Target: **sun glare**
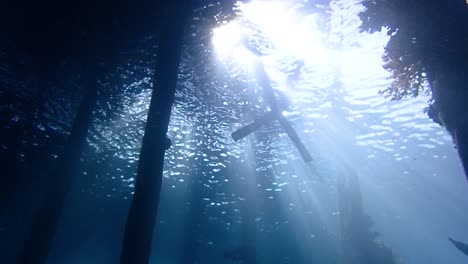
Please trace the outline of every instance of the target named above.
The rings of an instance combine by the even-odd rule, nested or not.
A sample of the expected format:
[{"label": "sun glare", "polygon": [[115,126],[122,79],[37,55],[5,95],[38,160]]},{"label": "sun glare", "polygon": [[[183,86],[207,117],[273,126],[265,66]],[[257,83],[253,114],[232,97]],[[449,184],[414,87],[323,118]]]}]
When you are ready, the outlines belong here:
[{"label": "sun glare", "polygon": [[[262,1],[253,1],[246,4],[239,3],[237,8],[240,14],[240,19],[244,20],[250,23],[259,30],[261,35],[270,42],[275,51],[281,52],[298,59],[320,61],[325,59],[327,53],[322,42],[322,34],[318,28],[315,15],[308,15],[300,14],[292,4],[287,1]],[[237,54],[233,51],[238,47],[245,45],[243,38],[248,37],[248,29],[243,27],[239,22],[235,20],[230,22],[225,22],[213,31],[213,45],[219,56],[224,58],[228,57],[235,58]]]},{"label": "sun glare", "polygon": [[242,40],[243,30],[239,24],[235,20],[229,23],[225,22],[219,27],[214,29],[213,32],[212,42],[218,55],[222,57],[228,56],[231,53],[237,48],[241,46]]}]

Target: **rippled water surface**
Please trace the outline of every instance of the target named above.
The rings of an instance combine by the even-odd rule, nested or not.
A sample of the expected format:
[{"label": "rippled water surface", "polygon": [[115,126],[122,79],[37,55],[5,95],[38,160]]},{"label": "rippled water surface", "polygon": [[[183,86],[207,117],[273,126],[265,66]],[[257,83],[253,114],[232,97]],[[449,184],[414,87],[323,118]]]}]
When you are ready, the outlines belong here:
[{"label": "rippled water surface", "polygon": [[[372,229],[379,233],[378,237],[403,263],[463,263],[467,260],[447,240],[448,235],[468,242],[468,233],[463,224],[468,221],[467,187],[457,155],[450,138],[443,128],[432,122],[424,112],[430,96],[391,101],[378,93],[390,84],[389,73],[383,70],[381,57],[388,38],[385,32],[369,34],[359,32],[359,1],[332,1],[330,5],[317,5],[306,2],[270,2],[260,9],[271,16],[265,16],[245,6],[238,19],[259,54],[220,54],[212,40],[214,30],[228,23],[219,15],[213,16],[213,7],[199,8],[194,12],[187,35],[176,105],[173,110],[169,136],[173,143],[167,154],[155,252],[162,264],[181,257],[185,241],[192,235],[196,238],[200,263],[223,263],[223,252],[238,245],[242,239],[243,224],[250,219],[256,227],[258,253],[265,263],[296,263],[288,255],[302,255],[301,260],[314,260],[314,245],[327,245],[331,248],[341,248],[340,177],[350,177],[356,182],[364,210],[372,219]],[[91,145],[83,174],[97,175],[95,179],[83,185],[83,195],[104,201],[101,209],[113,201],[127,201],[131,198],[139,152],[151,90],[151,70],[145,54],[138,54],[142,59],[116,70],[123,81],[116,88],[124,91],[113,98],[123,106],[117,110],[103,103],[89,141]],[[244,139],[235,143],[230,134],[268,111],[269,105],[251,70],[252,59],[263,65],[286,116],[313,157],[313,161],[306,165],[286,134],[275,120]],[[329,263],[337,263],[338,257],[332,251],[319,253],[325,256],[330,253]],[[93,250],[93,241],[82,246],[85,253]],[[77,254],[69,254],[67,263],[79,258]],[[190,230],[201,230],[196,236]]]}]

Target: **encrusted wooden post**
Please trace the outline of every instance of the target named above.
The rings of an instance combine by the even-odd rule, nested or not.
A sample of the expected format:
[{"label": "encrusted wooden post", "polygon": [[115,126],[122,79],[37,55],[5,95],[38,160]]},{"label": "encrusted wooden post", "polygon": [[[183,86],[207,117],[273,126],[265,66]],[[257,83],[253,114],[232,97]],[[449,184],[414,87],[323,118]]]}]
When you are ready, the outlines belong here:
[{"label": "encrusted wooden post", "polygon": [[160,199],[160,194],[163,176],[164,154],[170,143],[166,136],[175,95],[178,72],[183,41],[184,24],[189,13],[189,0],[167,1],[164,10],[163,25],[160,37],[155,74],[153,81],[153,89],[139,161],[134,193],[125,228],[125,232],[120,261],[121,264],[148,264],[150,259],[152,238]]}]

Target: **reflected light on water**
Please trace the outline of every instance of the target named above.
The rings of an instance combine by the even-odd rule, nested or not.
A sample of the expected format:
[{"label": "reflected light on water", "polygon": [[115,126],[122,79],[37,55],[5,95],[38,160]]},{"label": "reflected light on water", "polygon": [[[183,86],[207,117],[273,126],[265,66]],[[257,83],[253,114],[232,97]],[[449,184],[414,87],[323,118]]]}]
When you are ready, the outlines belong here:
[{"label": "reflected light on water", "polygon": [[221,57],[225,57],[232,53],[235,49],[240,47],[242,44],[242,36],[245,34],[243,29],[236,21],[228,23],[227,22],[216,28],[213,31],[212,43],[217,53]]},{"label": "reflected light on water", "polygon": [[253,1],[239,7],[242,15],[249,21],[258,26],[264,36],[270,40],[276,49],[290,54],[300,59],[305,59],[322,60],[327,58],[327,50],[323,44],[322,35],[323,35],[318,27],[316,14],[307,15],[300,13],[294,5],[294,1]]},{"label": "reflected light on water", "polygon": [[[396,235],[395,230],[402,230],[411,236],[410,242],[420,246],[427,241],[422,227],[431,227],[429,223],[422,225],[414,220],[425,216],[420,212],[431,206],[418,196],[424,192],[424,199],[434,199],[430,204],[443,208],[445,213],[463,218],[457,211],[442,207],[444,202],[456,208],[466,202],[455,204],[462,191],[452,196],[455,184],[464,180],[457,158],[443,129],[432,123],[422,111],[430,97],[411,98],[397,102],[390,102],[377,93],[390,85],[389,73],[382,68],[382,56],[388,37],[385,31],[372,34],[359,32],[360,21],[357,14],[362,7],[358,1],[330,1],[330,29],[320,28],[317,14],[304,14],[290,1],[254,1],[238,5],[239,15],[234,21],[224,23],[213,31],[213,47],[220,59],[233,63],[233,67],[246,66],[249,56],[261,60],[274,88],[285,94],[291,102],[292,110],[282,113],[290,119],[307,147],[317,154],[312,168],[306,168],[294,152],[288,156],[285,152],[293,148],[287,137],[281,135],[274,139],[274,153],[281,157],[288,157],[283,166],[278,164],[274,176],[287,184],[279,188],[267,188],[268,193],[278,191],[275,198],[292,213],[296,233],[306,233],[312,220],[332,234],[340,229],[339,193],[335,188],[341,174],[356,180],[366,211],[371,217],[383,240],[399,254],[417,264],[429,258],[431,254],[415,255],[408,249],[405,235]],[[258,57],[245,46],[247,37],[263,55]],[[430,234],[447,233],[448,228],[432,229]],[[440,254],[439,258],[450,256],[449,246],[445,245],[445,252]],[[440,174],[457,176],[441,178],[426,176]],[[244,146],[247,150],[264,147],[257,145]],[[430,241],[431,246],[438,245],[439,241]],[[428,160],[435,161],[430,165],[426,165]],[[450,157],[442,159],[431,157]],[[314,216],[309,218],[308,211]]]},{"label": "reflected light on water", "polygon": [[214,48],[220,57],[226,58],[229,54],[231,58],[239,58],[237,48],[246,44],[250,29],[242,26],[239,19],[252,25],[261,32],[262,36],[269,41],[276,51],[281,51],[298,59],[320,61],[327,59],[328,53],[322,39],[323,35],[318,28],[315,14],[309,15],[300,14],[288,1],[253,1],[246,4],[238,3],[238,8],[240,15],[237,19],[229,22],[223,21],[222,25],[213,30],[213,38],[212,40]]}]

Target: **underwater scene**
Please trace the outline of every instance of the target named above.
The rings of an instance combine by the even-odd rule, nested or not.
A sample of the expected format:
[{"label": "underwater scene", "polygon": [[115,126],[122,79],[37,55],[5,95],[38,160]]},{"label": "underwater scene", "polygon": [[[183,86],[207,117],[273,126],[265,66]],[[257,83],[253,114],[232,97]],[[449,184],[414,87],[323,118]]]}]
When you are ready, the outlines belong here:
[{"label": "underwater scene", "polygon": [[26,0],[1,7],[0,68],[0,264],[315,264],[388,264],[399,263],[449,264],[468,263],[468,197],[468,103],[468,5],[464,0],[279,0],[219,1],[203,0],[113,1],[65,3],[55,0],[38,3]]}]

